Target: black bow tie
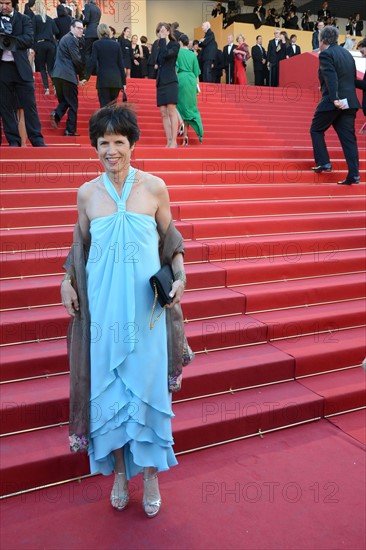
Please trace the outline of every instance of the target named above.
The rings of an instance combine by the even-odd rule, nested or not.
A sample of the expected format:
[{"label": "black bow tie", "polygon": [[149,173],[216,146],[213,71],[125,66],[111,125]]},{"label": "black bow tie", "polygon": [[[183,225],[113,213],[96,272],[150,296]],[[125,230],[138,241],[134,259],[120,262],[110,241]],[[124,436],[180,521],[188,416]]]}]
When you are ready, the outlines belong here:
[{"label": "black bow tie", "polygon": [[6,19],[4,20],[9,21],[12,19],[10,18],[12,17],[3,15],[2,14],[1,19]]}]

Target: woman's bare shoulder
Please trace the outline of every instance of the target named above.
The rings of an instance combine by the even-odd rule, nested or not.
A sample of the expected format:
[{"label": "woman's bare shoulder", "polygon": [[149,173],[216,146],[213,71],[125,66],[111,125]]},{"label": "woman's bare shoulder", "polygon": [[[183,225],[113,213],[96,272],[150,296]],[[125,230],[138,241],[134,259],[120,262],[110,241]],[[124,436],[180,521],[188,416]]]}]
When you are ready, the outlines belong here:
[{"label": "woman's bare shoulder", "polygon": [[144,171],[139,170],[137,175],[138,175],[139,180],[146,190],[152,194],[157,195],[166,190],[166,185],[164,180],[147,172],[142,172]]},{"label": "woman's bare shoulder", "polygon": [[78,198],[81,199],[86,199],[90,197],[93,192],[97,189],[100,184],[100,180],[101,178],[102,177],[98,176],[92,180],[89,181],[82,184],[78,190]]}]

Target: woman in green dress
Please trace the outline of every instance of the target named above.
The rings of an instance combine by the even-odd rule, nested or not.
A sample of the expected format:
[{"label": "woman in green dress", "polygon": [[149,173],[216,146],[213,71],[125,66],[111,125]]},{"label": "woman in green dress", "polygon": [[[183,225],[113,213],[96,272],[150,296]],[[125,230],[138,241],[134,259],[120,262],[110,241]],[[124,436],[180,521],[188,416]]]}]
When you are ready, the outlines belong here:
[{"label": "woman in green dress", "polygon": [[188,49],[189,40],[187,35],[182,34],[179,39],[181,46],[178,55],[177,62],[178,88],[178,100],[177,109],[181,116],[184,122],[184,129],[183,146],[188,145],[188,127],[191,125],[202,143],[203,131],[202,120],[197,105],[197,95],[200,91],[198,78],[200,71],[197,57],[192,51]]}]

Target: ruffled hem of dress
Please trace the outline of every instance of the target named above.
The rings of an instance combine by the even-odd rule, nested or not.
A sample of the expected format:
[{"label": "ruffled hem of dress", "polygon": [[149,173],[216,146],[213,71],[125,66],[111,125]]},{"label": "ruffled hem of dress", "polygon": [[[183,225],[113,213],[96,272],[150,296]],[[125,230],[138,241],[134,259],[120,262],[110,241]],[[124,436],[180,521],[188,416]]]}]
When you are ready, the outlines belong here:
[{"label": "ruffled hem of dress", "polygon": [[[112,385],[99,397],[101,403],[110,403],[108,407],[98,405],[98,398],[91,403],[91,428],[89,452],[91,473],[101,473],[107,475],[113,472],[114,460],[112,452],[117,449],[124,447],[126,471],[129,478],[140,472],[144,467],[151,466],[156,467],[158,471],[164,471],[177,464],[172,448],[173,442],[171,427],[171,419],[174,415],[170,409],[169,414],[153,407],[141,400],[128,388],[118,375]],[[92,414],[99,414],[100,418],[95,418]]]}]

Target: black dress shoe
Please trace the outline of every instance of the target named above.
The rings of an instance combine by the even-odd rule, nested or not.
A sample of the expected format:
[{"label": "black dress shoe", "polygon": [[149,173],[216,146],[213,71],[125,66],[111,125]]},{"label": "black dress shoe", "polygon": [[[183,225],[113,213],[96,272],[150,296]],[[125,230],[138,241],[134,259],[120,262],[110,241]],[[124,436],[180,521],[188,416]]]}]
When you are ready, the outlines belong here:
[{"label": "black dress shoe", "polygon": [[35,143],[31,145],[34,147],[46,147],[48,146],[44,143]]},{"label": "black dress shoe", "polygon": [[50,115],[50,121],[52,128],[57,129],[59,120],[58,122],[57,116],[55,111],[52,111]]},{"label": "black dress shoe", "polygon": [[21,147],[21,144],[17,142],[10,142],[9,145],[11,147]]},{"label": "black dress shoe", "polygon": [[360,182],[360,177],[356,177],[354,178],[346,178],[345,180],[337,182],[340,185],[346,185],[359,184]]},{"label": "black dress shoe", "polygon": [[312,167],[312,170],[316,173],[327,172],[331,172],[332,168],[332,165],[330,163],[323,165],[319,165],[315,167]]},{"label": "black dress shoe", "polygon": [[70,132],[66,130],[65,129],[64,135],[67,136],[79,136],[81,135],[75,132]]}]

